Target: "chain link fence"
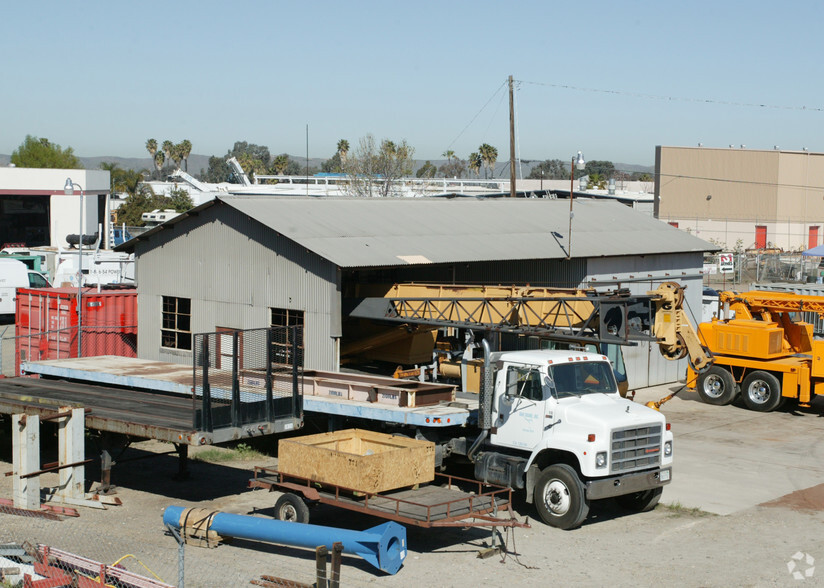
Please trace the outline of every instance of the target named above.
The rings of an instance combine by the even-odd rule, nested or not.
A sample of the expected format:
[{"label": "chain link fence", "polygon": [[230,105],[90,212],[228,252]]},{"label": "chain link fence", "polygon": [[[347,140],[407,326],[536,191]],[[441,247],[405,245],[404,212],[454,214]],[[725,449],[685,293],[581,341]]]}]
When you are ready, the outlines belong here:
[{"label": "chain link fence", "polygon": [[[278,418],[302,412],[302,405],[296,406],[295,402],[299,403],[303,369],[302,328],[296,326],[227,331],[194,335],[194,396],[202,400],[202,423],[198,423],[200,429],[210,431],[217,427],[240,427],[265,420],[270,422]],[[299,391],[297,398],[293,395],[294,389]]]},{"label": "chain link fence", "polygon": [[821,283],[824,275],[824,263],[821,258],[804,256],[799,252],[786,253],[780,252],[763,252],[759,253],[722,253],[704,256],[704,285],[717,290],[729,289],[748,290],[752,284],[765,283],[777,283],[800,284]]}]

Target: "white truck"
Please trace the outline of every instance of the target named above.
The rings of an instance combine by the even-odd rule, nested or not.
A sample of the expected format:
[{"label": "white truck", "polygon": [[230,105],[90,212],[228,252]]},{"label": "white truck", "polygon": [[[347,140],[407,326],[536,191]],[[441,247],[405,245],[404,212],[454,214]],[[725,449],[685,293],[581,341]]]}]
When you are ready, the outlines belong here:
[{"label": "white truck", "polygon": [[16,288],[35,288],[52,287],[47,278],[38,272],[31,270],[21,261],[14,259],[0,259],[0,318],[7,320],[14,317],[16,310]]},{"label": "white truck", "polygon": [[[390,423],[376,415],[372,418],[357,404],[344,401],[305,403],[306,417],[334,415],[332,428],[355,426],[408,435],[436,443],[436,466],[444,467],[449,460],[467,458],[473,465],[476,479],[525,491],[527,502],[534,503],[542,522],[563,529],[574,529],[586,519],[591,501],[614,497],[627,510],[644,511],[654,508],[672,475],[673,437],[662,413],[621,397],[608,357],[593,352],[548,350],[489,353],[484,340],[485,366],[481,392],[469,401],[465,395],[450,404],[455,409],[462,407],[470,412],[464,423],[449,427],[447,418],[434,411],[432,419]],[[426,407],[409,410],[426,415]]]},{"label": "white truck", "polygon": [[[473,414],[462,427],[443,427],[443,420],[414,426],[416,436],[436,443],[436,465],[452,457],[465,456],[473,465],[476,479],[525,490],[527,501],[535,504],[542,522],[564,529],[576,528],[587,517],[590,501],[614,497],[625,508],[639,512],[654,508],[672,475],[673,437],[662,413],[624,398],[607,355],[592,350],[607,342],[654,341],[668,360],[689,356],[690,364],[701,372],[713,361],[700,344],[682,309],[683,289],[670,281],[644,296],[633,296],[621,291],[598,296],[595,292],[542,289],[464,286],[396,285],[382,299],[366,299],[351,315],[377,321],[434,327],[445,326],[543,336],[572,343],[570,350],[503,351],[490,354],[486,338],[482,342],[484,357],[480,394],[467,405]],[[372,420],[372,425],[391,431],[393,425]],[[409,435],[409,420],[397,431]],[[337,410],[320,406],[319,412]],[[359,420],[357,427],[370,426]]]}]

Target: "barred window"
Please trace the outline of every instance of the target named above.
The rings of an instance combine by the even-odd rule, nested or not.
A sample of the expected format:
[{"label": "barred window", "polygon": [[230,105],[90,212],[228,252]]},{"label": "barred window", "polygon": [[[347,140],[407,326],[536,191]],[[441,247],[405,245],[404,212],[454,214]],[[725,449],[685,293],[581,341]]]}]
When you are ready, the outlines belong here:
[{"label": "barred window", "polygon": [[182,298],[162,296],[162,312],[161,343],[162,347],[186,350],[192,350],[191,315],[191,300],[187,298]]},{"label": "barred window", "polygon": [[[303,326],[304,328],[304,311],[285,309],[271,308],[270,322],[270,326],[275,327],[298,327],[297,332],[296,350],[297,356],[296,360],[299,365],[302,365],[304,345]],[[290,354],[290,350],[293,343],[292,338],[292,331],[290,328],[285,334],[283,338],[273,342],[273,357],[277,363],[282,363],[291,364],[293,360]]]}]

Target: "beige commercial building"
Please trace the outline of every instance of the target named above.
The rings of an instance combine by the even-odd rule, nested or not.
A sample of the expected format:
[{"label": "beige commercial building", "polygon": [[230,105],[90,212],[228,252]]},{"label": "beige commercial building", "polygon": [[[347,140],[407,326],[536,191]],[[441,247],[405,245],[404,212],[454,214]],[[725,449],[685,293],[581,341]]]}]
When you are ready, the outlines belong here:
[{"label": "beige commercial building", "polygon": [[721,148],[656,146],[656,161],[655,216],[659,219],[730,251],[778,248],[787,251],[803,250],[822,244],[824,221],[824,154],[805,151],[753,150],[742,148]]}]

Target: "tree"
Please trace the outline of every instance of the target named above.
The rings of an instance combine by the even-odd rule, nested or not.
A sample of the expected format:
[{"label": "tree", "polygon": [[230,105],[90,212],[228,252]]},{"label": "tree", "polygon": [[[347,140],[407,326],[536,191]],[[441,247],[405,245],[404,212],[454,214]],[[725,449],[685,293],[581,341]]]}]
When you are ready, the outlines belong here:
[{"label": "tree", "polygon": [[266,174],[270,166],[271,158],[270,152],[268,147],[237,141],[231,151],[227,153],[226,158],[235,157],[238,161],[246,174],[251,178],[253,174]]},{"label": "tree", "polygon": [[162,150],[167,160],[168,159],[172,159],[172,152],[174,145],[169,139],[163,141],[162,146]]},{"label": "tree", "polygon": [[12,153],[10,162],[17,167],[28,168],[75,169],[81,168],[80,162],[73,152],[72,148],[68,146],[65,150],[56,144],[52,144],[45,138],[38,138],[27,134],[23,143]]},{"label": "tree", "polygon": [[457,157],[456,156],[455,152],[452,150],[446,150],[442,155],[442,156],[447,158],[447,164],[449,164],[453,158]]},{"label": "tree", "polygon": [[474,172],[477,177],[481,168],[483,164],[483,160],[481,156],[478,152],[474,152],[469,155],[468,166],[470,170]]},{"label": "tree", "polygon": [[161,197],[166,199],[159,208],[167,209],[171,208],[178,212],[184,212],[194,207],[193,202],[189,194],[186,190],[177,188],[170,190],[168,197]]},{"label": "tree", "polygon": [[369,134],[359,140],[359,145],[353,156],[347,159],[347,163],[344,171],[348,174],[349,181],[347,188],[351,195],[362,197],[378,197],[397,196],[401,195],[395,184],[395,180],[412,173],[414,149],[403,140],[398,144],[386,139],[378,146],[373,136]]},{"label": "tree", "polygon": [[153,164],[155,163],[155,156],[157,152],[158,148],[157,141],[153,138],[149,138],[146,143],[146,148],[149,153],[152,160]]},{"label": "tree", "polygon": [[479,148],[478,152],[486,169],[485,172],[485,179],[487,176],[486,170],[489,170],[491,178],[494,177],[494,166],[497,160],[498,152],[494,146],[484,143]]},{"label": "tree", "polygon": [[452,178],[462,178],[467,172],[467,161],[459,158],[453,155],[446,164],[443,164],[438,170],[443,177]]},{"label": "tree", "polygon": [[164,165],[166,158],[163,151],[157,151],[154,156],[154,161],[155,169],[158,174],[162,169]]},{"label": "tree", "polygon": [[144,174],[148,174],[147,170],[136,171],[131,169],[121,169],[118,164],[113,162],[101,162],[100,168],[110,173],[111,194],[124,193],[131,196],[137,193],[143,180]]},{"label": "tree", "polygon": [[346,163],[348,154],[350,147],[349,142],[345,139],[340,139],[337,144],[337,154],[339,157],[340,165],[341,171]]},{"label": "tree", "polygon": [[123,223],[129,226],[145,226],[142,217],[143,213],[155,210],[163,210],[172,209],[178,212],[183,212],[192,208],[193,203],[187,191],[182,189],[171,189],[169,196],[157,195],[146,184],[142,184],[134,194],[130,194],[117,210],[117,217],[118,223]]},{"label": "tree", "polygon": [[229,182],[232,175],[232,169],[223,157],[211,156],[208,163],[208,168],[206,171],[202,170],[200,174],[204,181],[212,183],[216,183]]},{"label": "tree", "polygon": [[588,180],[587,189],[606,189],[607,180],[603,174],[596,172],[588,174]]},{"label": "tree", "polygon": [[192,143],[188,139],[184,139],[180,144],[180,150],[182,157],[184,165],[184,171],[188,172],[188,159],[191,153],[192,147]]},{"label": "tree", "polygon": [[416,171],[416,178],[431,178],[435,176],[437,169],[428,159],[423,166]]},{"label": "tree", "polygon": [[533,167],[526,179],[569,179],[569,172],[564,161],[557,159],[548,159]]},{"label": "tree", "polygon": [[599,174],[607,179],[613,176],[615,169],[613,163],[609,161],[594,160],[586,162],[584,173],[588,175]]},{"label": "tree", "polygon": [[156,195],[145,185],[135,193],[129,195],[117,210],[117,221],[128,226],[144,226],[141,216],[144,212],[154,210],[153,203]]},{"label": "tree", "polygon": [[277,156],[273,159],[272,166],[272,170],[275,175],[284,175],[287,167],[289,163],[289,156],[286,154],[282,154]]},{"label": "tree", "polygon": [[341,173],[343,169],[341,156],[339,152],[336,152],[331,158],[321,163],[321,171],[327,173]]},{"label": "tree", "polygon": [[288,163],[284,172],[285,175],[293,176],[302,175],[312,175],[317,173],[317,168],[312,167],[306,168],[306,166],[303,166],[298,162],[289,158]]}]

